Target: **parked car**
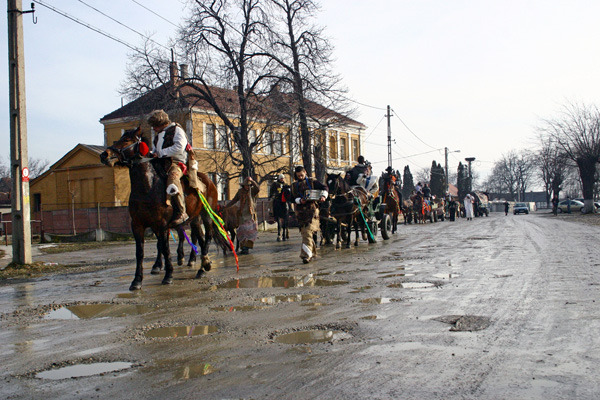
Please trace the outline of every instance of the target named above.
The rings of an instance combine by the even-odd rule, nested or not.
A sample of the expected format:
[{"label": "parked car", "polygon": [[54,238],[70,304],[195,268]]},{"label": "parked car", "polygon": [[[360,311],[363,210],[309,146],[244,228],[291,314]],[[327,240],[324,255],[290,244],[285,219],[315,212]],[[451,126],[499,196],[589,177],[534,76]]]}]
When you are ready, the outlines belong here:
[{"label": "parked car", "polygon": [[529,214],[529,209],[526,203],[515,203],[515,204],[513,208],[513,214],[516,215],[522,213]]},{"label": "parked car", "polygon": [[564,200],[560,202],[559,202],[557,211],[560,213],[569,211],[568,210],[568,206],[570,201],[570,208],[571,212],[575,212],[580,211],[584,208],[584,203],[580,201],[576,200]]}]

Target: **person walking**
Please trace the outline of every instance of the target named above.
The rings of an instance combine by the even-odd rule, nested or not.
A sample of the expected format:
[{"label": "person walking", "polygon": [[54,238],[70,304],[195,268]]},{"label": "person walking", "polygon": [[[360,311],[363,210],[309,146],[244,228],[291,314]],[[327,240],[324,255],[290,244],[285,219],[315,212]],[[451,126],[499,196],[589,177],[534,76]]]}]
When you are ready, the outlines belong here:
[{"label": "person walking", "polygon": [[237,237],[242,249],[241,254],[249,254],[249,249],[252,249],[254,243],[258,237],[258,229],[256,211],[256,201],[259,191],[259,185],[250,177],[246,177],[240,188],[232,200],[228,204],[224,206],[222,210],[224,210],[239,202],[238,215],[238,219],[239,225],[237,229]]},{"label": "person walking", "polygon": [[[295,169],[295,181],[292,187],[292,198],[294,199],[296,215],[298,222],[302,238],[300,257],[305,264],[310,262],[314,258],[316,251],[316,245],[313,237],[318,231],[320,226],[318,202],[324,202],[328,196],[327,187],[316,179],[308,176],[304,166],[297,166]],[[312,190],[322,190],[321,194],[317,200],[306,196]]]},{"label": "person walking", "polygon": [[505,216],[509,215],[508,214],[509,209],[509,205],[508,201],[506,201],[504,202],[504,206]]},{"label": "person walking", "polygon": [[468,221],[473,219],[473,199],[471,195],[467,194],[464,199],[465,215]]}]

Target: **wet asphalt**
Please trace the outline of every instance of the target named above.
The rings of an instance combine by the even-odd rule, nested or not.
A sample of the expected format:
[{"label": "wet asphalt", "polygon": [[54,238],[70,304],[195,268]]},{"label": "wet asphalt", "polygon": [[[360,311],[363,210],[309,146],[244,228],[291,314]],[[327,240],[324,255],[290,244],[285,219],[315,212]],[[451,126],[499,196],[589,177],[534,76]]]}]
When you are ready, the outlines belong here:
[{"label": "wet asphalt", "polygon": [[34,260],[80,266],[69,272],[0,284],[1,397],[12,399],[136,398],[279,399],[440,399],[457,398],[599,399],[600,385],[596,372],[600,363],[599,321],[600,255],[596,239],[600,228],[554,219],[546,214],[507,216],[493,212],[488,218],[403,226],[390,240],[369,244],[365,241],[349,249],[321,248],[315,261],[304,266],[299,258],[300,234],[292,229],[289,242],[277,242],[275,232],[263,232],[250,255],[241,256],[239,273],[232,255],[223,256],[212,246],[213,269],[200,279],[193,279],[197,269],[175,265],[174,285],[161,285],[162,276],[148,274],[157,248],[154,241],[146,243],[146,273],[142,291],[128,292],[135,266],[133,244],[51,255],[36,254]]}]

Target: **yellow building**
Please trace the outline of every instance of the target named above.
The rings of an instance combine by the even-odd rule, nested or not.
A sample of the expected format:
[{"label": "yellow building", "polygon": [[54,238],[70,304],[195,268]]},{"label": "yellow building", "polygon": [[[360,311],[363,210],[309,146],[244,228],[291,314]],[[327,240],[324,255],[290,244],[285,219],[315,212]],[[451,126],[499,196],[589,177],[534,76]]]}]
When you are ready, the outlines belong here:
[{"label": "yellow building", "polygon": [[[178,77],[177,63],[171,63],[171,81],[104,116],[100,120],[104,127],[104,146],[78,145],[41,176],[31,182],[32,210],[38,210],[42,204],[44,210],[93,207],[97,203],[112,203],[116,205],[127,205],[130,187],[127,169],[122,167],[110,168],[100,164],[99,154],[108,146],[119,139],[124,131],[141,125],[144,135],[152,135],[152,131],[144,120],[150,111],[161,108],[168,112],[172,120],[179,123],[186,131],[188,139],[194,150],[200,171],[207,173],[218,187],[220,200],[232,199],[239,187],[239,168],[232,164],[227,147],[227,140],[232,147],[231,135],[208,103],[192,100],[194,92],[190,87],[179,87],[183,81]],[[291,178],[289,174],[295,166],[301,164],[298,146],[298,127],[288,123],[274,124],[258,118],[250,131],[250,139],[260,143],[255,149],[253,157],[261,169],[256,171],[259,178],[273,178],[273,171],[288,173],[288,183]],[[323,115],[338,122],[325,130],[312,129],[320,131],[326,166],[330,169],[344,169],[354,164],[362,148],[364,125],[325,108],[315,103],[308,102],[307,113],[314,115]],[[232,121],[236,122],[237,109],[236,92],[228,89],[211,88],[216,99]],[[268,183],[261,185],[260,197],[267,197],[271,179],[264,179]],[[276,92],[277,101],[285,101],[286,94]]]}]

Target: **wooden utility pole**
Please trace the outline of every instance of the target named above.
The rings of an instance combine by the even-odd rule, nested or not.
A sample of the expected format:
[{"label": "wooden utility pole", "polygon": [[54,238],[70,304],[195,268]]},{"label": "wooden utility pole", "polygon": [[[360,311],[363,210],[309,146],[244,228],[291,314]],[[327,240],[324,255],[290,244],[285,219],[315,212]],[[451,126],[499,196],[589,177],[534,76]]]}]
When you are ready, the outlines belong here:
[{"label": "wooden utility pole", "polygon": [[28,264],[32,262],[31,247],[31,237],[28,158],[27,145],[26,112],[24,54],[22,6],[22,0],[8,0],[8,30],[9,74],[10,120],[10,136],[11,158],[10,163],[12,183],[11,201],[12,213],[12,240],[13,262],[20,264]]},{"label": "wooden utility pole", "polygon": [[387,115],[386,113],[387,120],[387,124],[388,144],[388,166],[392,168],[392,152],[391,145],[392,147],[391,132],[391,108],[388,104],[387,109]]}]

